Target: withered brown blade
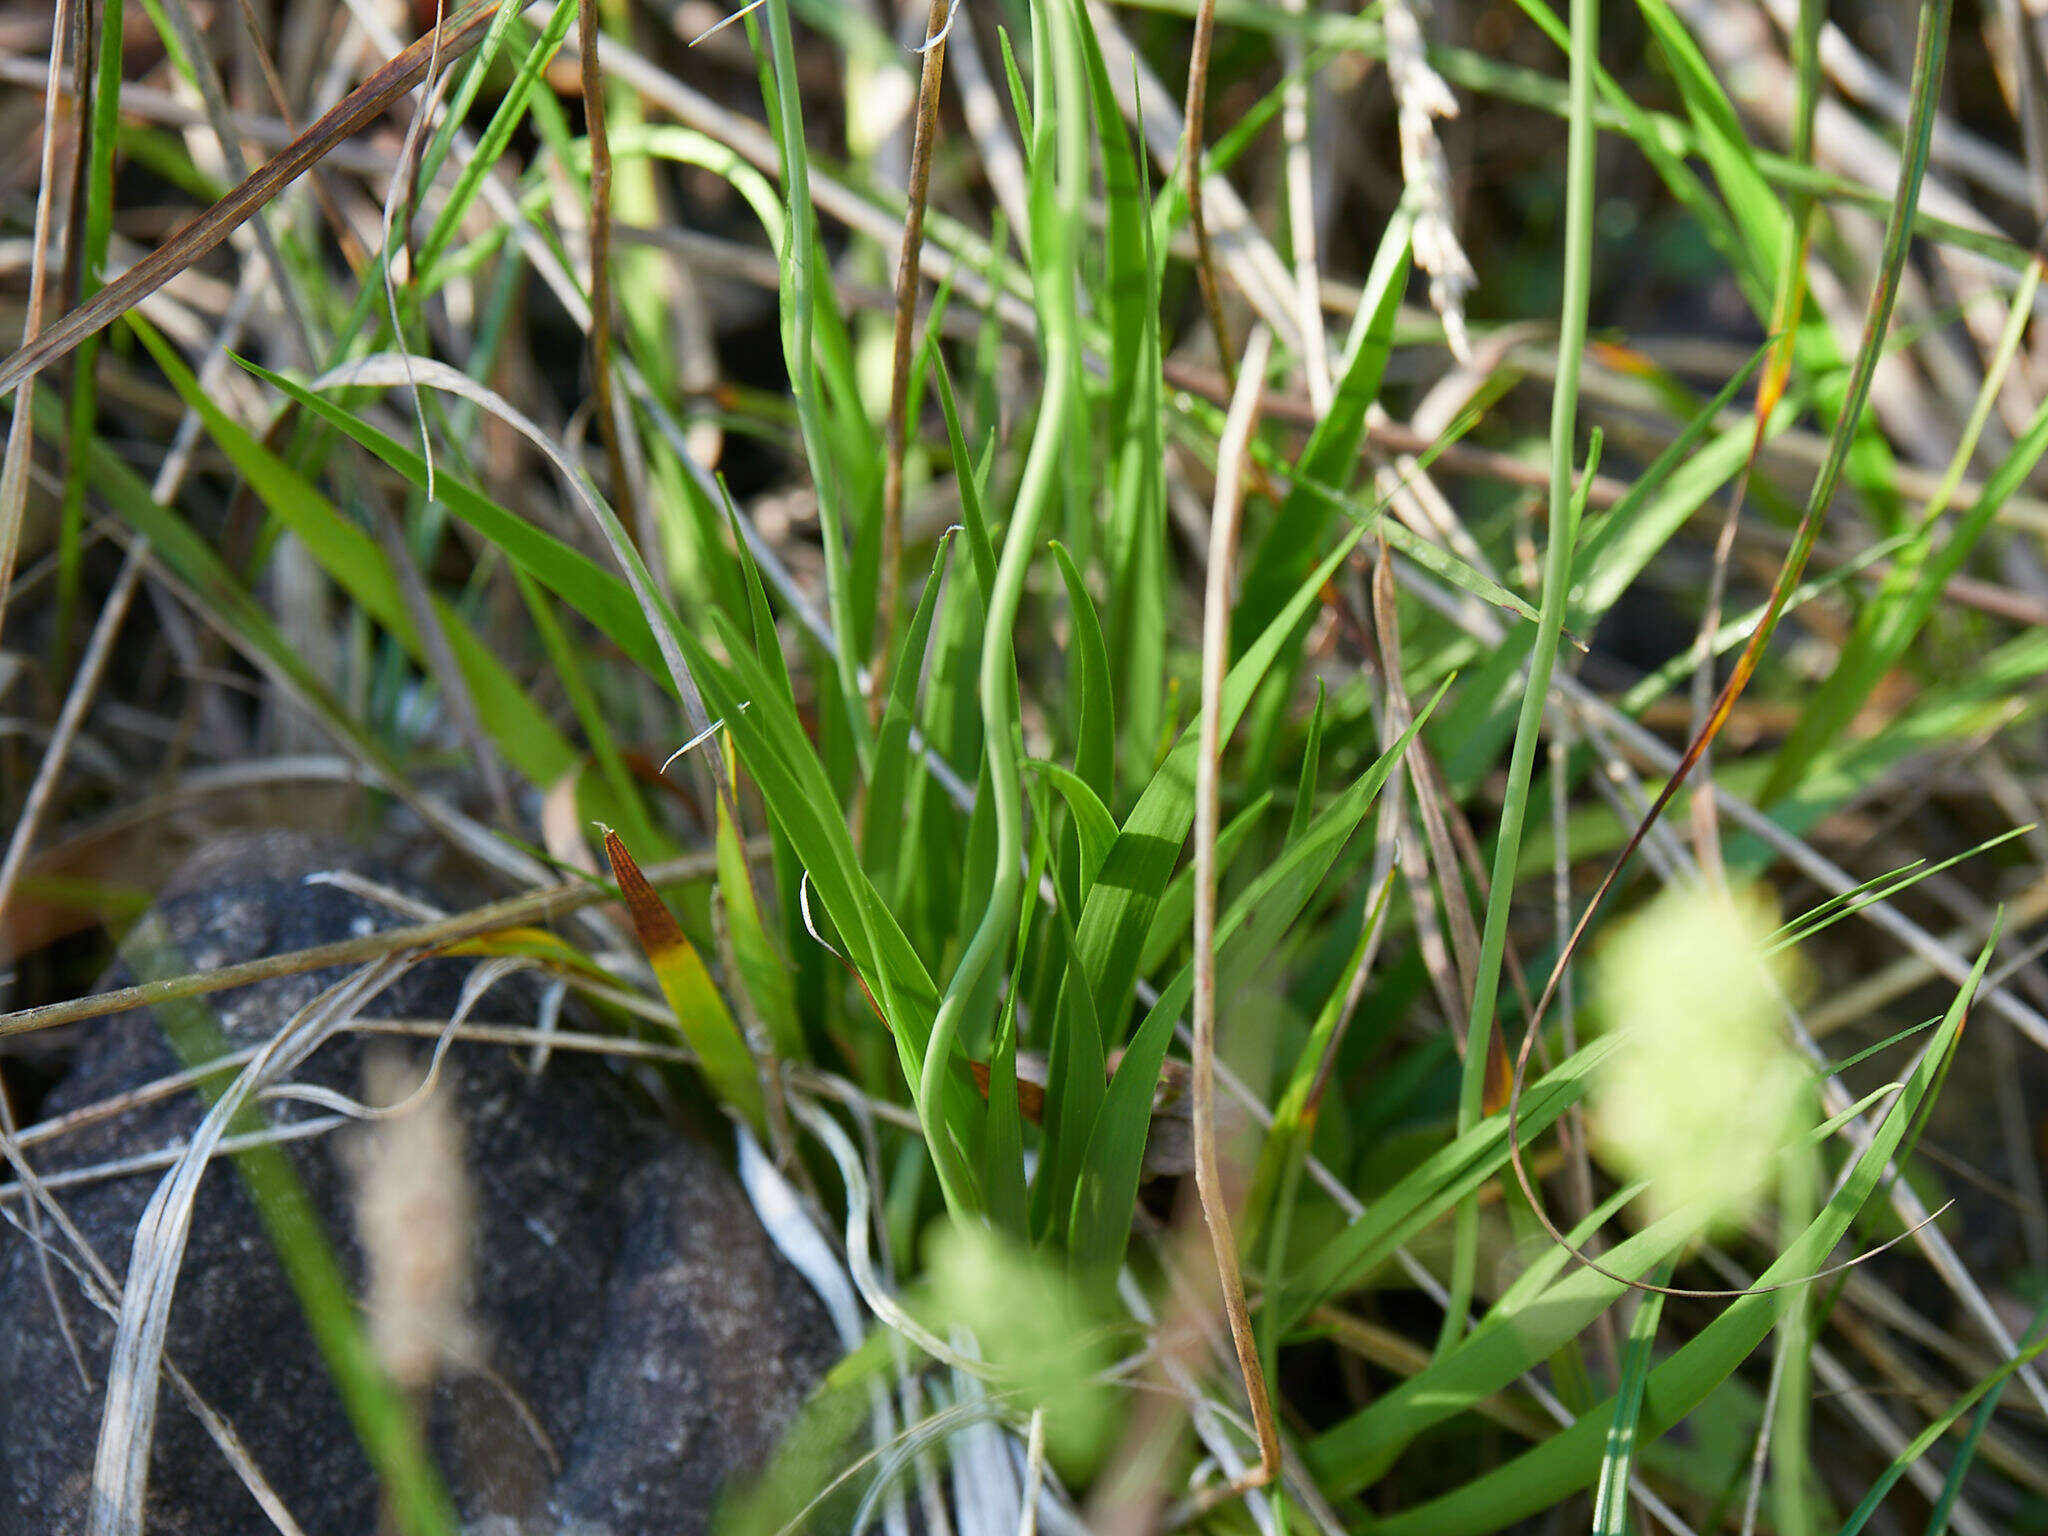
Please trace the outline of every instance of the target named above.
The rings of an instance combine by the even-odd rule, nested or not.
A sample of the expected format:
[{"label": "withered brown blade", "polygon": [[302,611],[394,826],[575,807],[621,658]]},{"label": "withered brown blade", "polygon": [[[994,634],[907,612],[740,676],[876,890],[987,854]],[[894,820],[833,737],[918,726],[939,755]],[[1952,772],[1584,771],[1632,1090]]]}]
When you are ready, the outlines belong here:
[{"label": "withered brown blade", "polygon": [[672,962],[677,952],[687,947],[685,935],[671,912],[654,889],[615,831],[608,827],[603,829],[604,849],[639,939],[657,973]]},{"label": "withered brown blade", "polygon": [[[1042,1124],[1046,1091],[1042,1085],[1020,1077],[1016,1084],[1020,1112],[1024,1118],[1035,1124]],[[992,1073],[989,1065],[983,1062],[970,1060],[968,1066],[979,1091],[985,1099],[989,1093]]]},{"label": "withered brown blade", "polygon": [[[36,336],[0,365],[0,398],[11,392],[26,378],[54,362],[206,255],[332,150],[388,108],[423,77],[436,54],[435,36],[431,33],[415,41],[378,70],[248,178],[172,235],[161,247]],[[442,25],[437,56],[444,64],[462,56],[479,41],[506,0],[478,0]]]}]

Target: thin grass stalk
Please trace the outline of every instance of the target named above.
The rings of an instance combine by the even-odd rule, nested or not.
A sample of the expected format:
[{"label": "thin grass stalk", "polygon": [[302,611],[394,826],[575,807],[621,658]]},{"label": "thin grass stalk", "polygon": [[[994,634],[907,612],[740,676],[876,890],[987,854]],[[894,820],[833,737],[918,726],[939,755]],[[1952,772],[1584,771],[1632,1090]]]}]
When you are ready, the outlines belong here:
[{"label": "thin grass stalk", "polygon": [[[1597,138],[1593,101],[1599,30],[1598,0],[1574,0],[1571,7],[1570,114],[1566,166],[1565,259],[1550,439],[1549,515],[1540,613],[1507,776],[1461,1074],[1457,1124],[1461,1135],[1477,1124],[1483,1114],[1490,1041],[1493,1035],[1509,917],[1518,872],[1531,778],[1568,598],[1579,501],[1574,491],[1578,391],[1590,291]],[[1438,1354],[1462,1338],[1474,1281],[1477,1257],[1477,1202],[1469,1198],[1458,1210],[1451,1292]]]},{"label": "thin grass stalk", "polygon": [[1214,29],[1215,0],[1202,0],[1196,13],[1187,78],[1182,154],[1190,226],[1196,246],[1196,270],[1205,311],[1217,345],[1220,369],[1233,391],[1238,377],[1235,351],[1229,333],[1204,206],[1204,132],[1208,77]]},{"label": "thin grass stalk", "polygon": [[[1806,274],[1817,204],[1811,192],[1794,192],[1783,265],[1773,302],[1769,331],[1777,338],[1757,392],[1751,449],[1739,475],[1716,542],[1695,650],[1697,665],[1691,688],[1693,734],[1703,731],[1712,709],[1714,669],[1711,664],[1711,642],[1720,625],[1727,570],[1751,479],[1766,438],[1768,425],[1789,380],[1806,296]],[[1818,40],[1825,10],[1818,0],[1801,0],[1794,45],[1799,93],[1790,148],[1794,161],[1812,162],[1814,126],[1820,92]],[[1694,790],[1690,804],[1696,856],[1711,879],[1724,880],[1714,795]],[[1698,769],[1703,786],[1711,781],[1710,752],[1702,750]]]},{"label": "thin grass stalk", "polygon": [[952,0],[930,0],[907,187],[907,203],[895,277],[891,385],[887,423],[878,596],[870,668],[870,719],[878,724],[885,697],[888,662],[902,580],[902,520],[908,403],[926,207],[935,139]]},{"label": "thin grass stalk", "polygon": [[1197,1189],[1221,1284],[1226,1314],[1258,1437],[1261,1461],[1225,1489],[1227,1497],[1266,1485],[1279,1473],[1281,1458],[1277,1427],[1250,1317],[1217,1154],[1215,1105],[1217,900],[1222,691],[1229,660],[1232,572],[1243,508],[1243,477],[1249,441],[1256,425],[1271,334],[1261,326],[1251,337],[1219,449],[1218,476],[1211,524],[1204,606],[1201,711],[1197,748],[1194,842],[1192,1115]]},{"label": "thin grass stalk", "polygon": [[618,400],[614,393],[611,259],[613,166],[607,131],[603,76],[597,39],[602,29],[595,0],[578,0],[579,76],[591,157],[589,182],[590,344],[592,402],[605,455],[612,502],[622,523],[637,541],[642,535],[630,469],[624,450]]},{"label": "thin grass stalk", "polygon": [[[617,890],[608,884],[581,878],[544,887],[442,919],[387,929],[366,935],[0,1015],[0,1037],[39,1030],[334,966],[359,964],[407,949],[440,950],[497,932],[576,913],[594,905],[618,900]],[[644,872],[650,884],[661,885],[711,878],[716,874],[716,855],[708,850],[647,866]],[[748,842],[750,857],[766,854],[765,839]]]},{"label": "thin grass stalk", "polygon": [[[76,274],[76,297],[88,297],[99,285],[111,234],[113,166],[122,82],[123,7],[115,0],[98,0],[99,27],[87,23],[78,29],[92,56],[89,70],[85,58],[76,61],[88,84],[90,110],[84,114],[83,220],[72,219],[80,244],[66,255]],[[52,679],[61,679],[67,671],[80,587],[86,456],[80,445],[92,430],[97,405],[96,374],[97,338],[90,338],[75,357],[70,384],[69,444],[59,508],[56,617],[52,648]]]},{"label": "thin grass stalk", "polygon": [[[46,338],[43,316],[49,293],[50,257],[55,237],[55,210],[59,180],[56,170],[58,108],[62,98],[64,41],[71,28],[73,0],[57,0],[52,16],[51,47],[46,82],[39,170],[40,179],[31,239],[29,286],[20,357]],[[16,399],[0,470],[0,620],[4,618],[17,557],[33,450],[33,405],[35,374],[40,362],[19,372],[20,393]]]}]

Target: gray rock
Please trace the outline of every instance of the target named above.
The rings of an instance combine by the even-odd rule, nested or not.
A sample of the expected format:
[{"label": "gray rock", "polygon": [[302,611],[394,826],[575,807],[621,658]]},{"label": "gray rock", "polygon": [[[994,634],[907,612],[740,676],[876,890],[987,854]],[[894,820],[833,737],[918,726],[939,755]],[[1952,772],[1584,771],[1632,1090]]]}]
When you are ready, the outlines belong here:
[{"label": "gray rock", "polygon": [[[663,1127],[604,1063],[560,1053],[538,1078],[506,1048],[457,1045],[444,1068],[462,1119],[476,1210],[470,1313],[480,1329],[486,1366],[437,1385],[428,1417],[436,1456],[472,1529],[608,1536],[684,1536],[706,1529],[721,1486],[759,1465],[837,1350],[818,1300],[773,1250],[738,1185],[715,1153]],[[236,1173],[217,1163],[203,1180],[171,1316],[167,1353],[235,1428],[289,1509],[316,1536],[368,1536],[379,1527],[379,1494],[289,1286]],[[64,1346],[31,1247],[9,1226],[0,1228],[0,1528],[8,1536],[68,1536],[79,1529],[98,1429],[110,1324],[58,1276],[95,1383],[83,1386]],[[345,861],[301,838],[241,840],[181,872],[156,909],[192,966],[210,967],[333,940],[400,921],[385,909],[304,875]],[[164,1536],[253,1536],[271,1527],[175,1390],[161,1390],[146,1529]],[[175,1071],[178,1064],[153,1015],[131,1014],[89,1023],[43,1114],[60,1115]],[[140,1107],[47,1144],[35,1161],[45,1175],[166,1145],[190,1131],[200,1112],[190,1094]],[[74,1187],[64,1208],[117,1275],[157,1174]],[[345,1155],[332,1136],[291,1144],[290,1154],[351,1280],[361,1287]],[[271,981],[212,998],[221,1027],[236,1046],[258,1042],[337,977],[333,972]],[[446,1018],[456,1005],[466,965],[442,960],[415,968],[364,1012],[379,1017]],[[328,1043],[294,1078],[360,1093],[362,1041],[347,1034]],[[532,997],[511,984],[485,1001],[480,1017],[531,1016]]]}]

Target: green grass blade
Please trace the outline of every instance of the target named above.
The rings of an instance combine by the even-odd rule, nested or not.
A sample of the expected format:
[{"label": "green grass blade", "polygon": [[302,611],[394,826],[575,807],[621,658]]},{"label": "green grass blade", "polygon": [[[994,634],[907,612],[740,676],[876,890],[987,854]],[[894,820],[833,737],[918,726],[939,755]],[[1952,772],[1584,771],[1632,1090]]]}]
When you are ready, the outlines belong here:
[{"label": "green grass blade", "polygon": [[[1529,791],[1559,639],[1568,604],[1583,487],[1575,494],[1572,475],[1577,461],[1578,382],[1585,341],[1591,276],[1597,133],[1593,118],[1593,70],[1598,58],[1598,0],[1572,0],[1571,113],[1566,159],[1566,238],[1556,376],[1552,395],[1549,502],[1541,607],[1508,770],[1464,1048],[1457,1121],[1461,1134],[1477,1125],[1483,1112],[1509,913],[1514,892]],[[1439,1345],[1440,1354],[1462,1334],[1476,1259],[1476,1207],[1468,1202],[1460,1213],[1448,1308]],[[1589,485],[1599,446],[1596,432],[1584,484]]]},{"label": "green grass blade", "polygon": [[[290,529],[333,579],[416,658],[425,659],[425,643],[414,624],[388,556],[319,493],[220,409],[164,340],[137,314],[126,320],[189,407],[199,413],[210,435],[247,479],[271,513]],[[508,763],[537,786],[548,787],[573,767],[577,754],[483,641],[447,605],[436,600],[435,611],[485,727]]]},{"label": "green grass blade", "polygon": [[[1155,908],[1141,953],[1139,973],[1149,975],[1156,971],[1191,934],[1193,898],[1193,867],[1191,862],[1172,877]],[[1273,804],[1274,795],[1268,790],[1254,797],[1223,826],[1217,837],[1217,865],[1220,879],[1229,877],[1237,854],[1243,850]]]},{"label": "green grass blade", "polygon": [[1074,712],[1075,774],[1104,802],[1111,796],[1116,734],[1108,652],[1104,636],[1082,575],[1064,544],[1054,540],[1051,546],[1068,595],[1073,635],[1074,669],[1078,674],[1078,703]]},{"label": "green grass blade", "polygon": [[1287,833],[1288,841],[1296,840],[1308,824],[1312,813],[1315,788],[1326,715],[1326,693],[1323,680],[1318,678],[1315,704],[1310,719],[1302,764]]},{"label": "green grass blade", "polygon": [[[1396,1515],[1377,1528],[1382,1536],[1485,1536],[1587,1487],[1598,1473],[1608,1424],[1591,1414],[1543,1444],[1437,1498]],[[1937,1076],[1951,1054],[1992,952],[1988,942],[1904,1091],[1898,1095],[1849,1174],[1816,1219],[1758,1278],[1760,1287],[1795,1280],[1820,1268],[1875,1190],[1908,1129],[1927,1102]],[[1639,1433],[1645,1442],[1660,1435],[1690,1412],[1754,1350],[1777,1320],[1777,1297],[1767,1291],[1738,1298],[1651,1374]]]},{"label": "green grass blade", "polygon": [[869,876],[885,892],[895,887],[904,828],[902,813],[909,780],[922,758],[913,760],[911,737],[918,683],[923,672],[931,626],[945,575],[951,534],[941,537],[929,576],[903,638],[893,679],[878,731],[864,814],[861,846]]},{"label": "green grass blade", "polygon": [[777,129],[777,147],[785,200],[785,238],[777,254],[781,266],[780,313],[784,355],[817,501],[826,575],[828,616],[841,661],[838,671],[847,719],[856,741],[866,744],[866,710],[853,674],[854,659],[866,654],[855,628],[855,604],[851,593],[842,470],[834,455],[820,391],[816,333],[817,294],[825,271],[817,245],[794,49],[786,0],[767,0],[764,9],[770,57],[763,71],[770,85],[767,101]]},{"label": "green grass blade", "polygon": [[[1592,1530],[1595,1536],[1626,1536],[1629,1483],[1635,1460],[1636,1438],[1645,1389],[1653,1359],[1652,1349],[1665,1298],[1660,1291],[1650,1291],[1641,1297],[1627,1342],[1607,1443],[1596,1488]],[[1674,1265],[1667,1259],[1657,1270],[1654,1284],[1668,1285]]]},{"label": "green grass blade", "polygon": [[[577,550],[482,494],[439,464],[434,475],[435,495],[456,515],[598,629],[652,677],[672,686],[652,629],[628,585]],[[423,492],[426,484],[425,462],[414,449],[371,426],[334,399],[245,360],[244,367],[356,441]]]},{"label": "green grass blade", "polygon": [[638,938],[678,1028],[696,1056],[699,1069],[720,1100],[746,1121],[758,1138],[766,1135],[766,1109],[758,1071],[744,1038],[697,951],[615,832],[605,829],[605,851]]},{"label": "green grass blade", "polygon": [[1387,225],[1362,293],[1354,325],[1339,367],[1331,409],[1317,425],[1294,466],[1293,486],[1247,567],[1233,627],[1236,632],[1255,635],[1280,611],[1310,566],[1332,510],[1309,486],[1346,486],[1358,462],[1367,411],[1377,399],[1391,351],[1394,319],[1407,283],[1411,218],[1404,206]]},{"label": "green grass blade", "polygon": [[[1189,961],[1164,988],[1131,1042],[1087,1140],[1072,1197],[1070,1250],[1080,1271],[1098,1276],[1115,1271],[1127,1240],[1155,1087],[1164,1051],[1192,996],[1193,968]],[[1249,969],[1266,960],[1314,895],[1442,693],[1441,689],[1399,739],[1315,818],[1306,832],[1233,900],[1218,925],[1217,982],[1219,996],[1227,998]]]},{"label": "green grass blade", "polygon": [[[90,39],[94,57],[91,85],[92,112],[86,127],[90,149],[83,180],[85,199],[77,264],[78,286],[74,302],[88,300],[100,285],[111,236],[114,175],[123,75],[123,6],[102,3],[97,32],[82,28],[80,35]],[[71,365],[67,452],[59,507],[57,587],[53,674],[61,677],[68,668],[68,647],[78,604],[87,455],[82,445],[93,430],[98,401],[96,364],[104,333],[96,331],[81,340]]]},{"label": "green grass blade", "polygon": [[1079,775],[1059,764],[1040,760],[1027,760],[1026,765],[1042,774],[1050,785],[1060,793],[1068,805],[1078,839],[1080,899],[1085,900],[1118,833],[1114,819],[1092,787]]},{"label": "green grass blade", "polygon": [[1114,494],[1105,555],[1116,600],[1109,613],[1108,653],[1121,664],[1117,677],[1122,717],[1136,757],[1158,739],[1167,634],[1167,526],[1160,292],[1145,165],[1132,148],[1091,21],[1084,6],[1076,11],[1092,97],[1101,164],[1105,215],[1104,262],[1098,307],[1108,324],[1108,418],[1111,425]]},{"label": "green grass blade", "polygon": [[[1193,822],[1195,729],[1189,725],[1127,817],[1077,926],[1077,944],[1095,993],[1097,1014],[1117,1037],[1133,996],[1138,966],[1153,918]],[[1299,585],[1293,597],[1233,666],[1224,683],[1224,736],[1229,735],[1325,583],[1354,548],[1362,530],[1353,530]]]}]

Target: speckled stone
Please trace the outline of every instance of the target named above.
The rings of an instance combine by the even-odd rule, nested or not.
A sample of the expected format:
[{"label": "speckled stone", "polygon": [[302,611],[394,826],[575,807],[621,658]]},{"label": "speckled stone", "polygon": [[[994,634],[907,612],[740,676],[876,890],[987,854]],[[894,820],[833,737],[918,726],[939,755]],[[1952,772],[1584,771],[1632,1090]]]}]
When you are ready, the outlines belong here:
[{"label": "speckled stone", "polygon": [[[477,1218],[470,1310],[482,1330],[487,1368],[439,1385],[429,1412],[435,1452],[472,1530],[534,1536],[685,1536],[705,1530],[722,1485],[761,1463],[837,1348],[818,1300],[774,1251],[735,1180],[714,1152],[661,1126],[604,1063],[560,1052],[538,1078],[512,1050],[463,1044],[444,1067],[463,1122]],[[290,1289],[236,1175],[217,1164],[202,1183],[171,1319],[167,1353],[230,1422],[304,1529],[319,1536],[372,1536],[380,1497]],[[12,1226],[0,1226],[0,1531],[7,1536],[68,1536],[81,1528],[111,1327],[59,1269],[59,1289],[94,1378],[84,1387],[62,1341],[31,1247]],[[180,872],[156,909],[191,965],[211,967],[334,940],[403,921],[384,908],[305,874],[346,862],[329,847],[285,837],[238,840]],[[255,1536],[272,1528],[177,1392],[163,1388],[153,1457],[147,1529],[154,1536]],[[177,1070],[155,1017],[141,1013],[94,1021],[81,1030],[69,1072],[42,1109],[55,1117]],[[197,1102],[189,1095],[145,1106],[40,1147],[36,1167],[46,1175],[168,1145],[197,1123]],[[117,1274],[157,1173],[69,1188],[64,1209]],[[283,978],[212,997],[221,1028],[237,1046],[263,1040],[340,973]],[[362,1272],[348,1215],[345,1153],[330,1136],[292,1144],[289,1152],[353,1284]],[[444,960],[414,968],[364,1012],[377,1017],[446,1018],[457,1004],[466,965]],[[295,1077],[355,1095],[361,1090],[361,1041],[346,1034],[325,1046]],[[531,1017],[532,994],[505,983],[477,1011],[482,1018]]]}]

